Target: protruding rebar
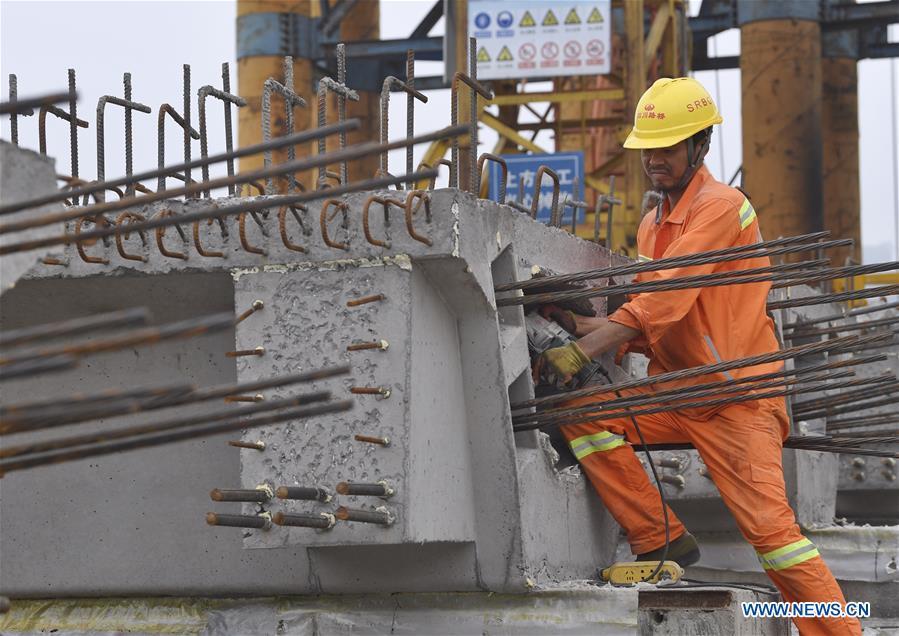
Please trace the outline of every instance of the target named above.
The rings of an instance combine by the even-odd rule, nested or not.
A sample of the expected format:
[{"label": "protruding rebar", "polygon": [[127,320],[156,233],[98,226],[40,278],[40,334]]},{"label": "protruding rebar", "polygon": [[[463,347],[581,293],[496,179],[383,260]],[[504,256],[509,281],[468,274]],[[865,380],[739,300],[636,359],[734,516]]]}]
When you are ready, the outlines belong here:
[{"label": "protruding rebar", "polygon": [[279,499],[316,501],[326,503],[331,500],[331,496],[329,492],[323,488],[319,487],[280,486],[276,489],[275,494]]},{"label": "protruding rebar", "polygon": [[375,349],[385,351],[389,348],[389,343],[385,340],[382,339],[374,342],[368,342],[354,343],[347,346],[346,350],[351,352],[352,351],[371,350]]},{"label": "protruding rebar", "polygon": [[150,317],[149,311],[143,307],[138,307],[100,314],[58,322],[41,324],[14,330],[0,332],[0,344],[4,347],[18,346],[36,341],[44,341],[55,338],[76,336],[101,330],[110,330],[119,328],[145,325]]},{"label": "protruding rebar", "polygon": [[[318,107],[317,116],[317,124],[319,128],[325,126],[327,118],[327,109],[326,100],[328,91],[335,92],[339,97],[347,98],[358,102],[360,98],[358,93],[339,82],[335,82],[332,78],[326,76],[319,79],[317,94],[317,103]],[[327,187],[327,165],[321,165],[318,170],[317,189]],[[325,138],[320,138],[318,144],[318,154],[323,156],[326,152]],[[347,162],[341,159],[341,185],[346,185],[345,176]],[[338,45],[338,62],[343,54],[342,45]],[[345,145],[345,138],[341,143]]]},{"label": "protruding rebar", "polygon": [[228,440],[228,445],[233,447],[260,451],[264,451],[266,447],[265,443],[261,441],[251,442],[247,442],[240,440]]},{"label": "protruding rebar", "polygon": [[[206,126],[206,111],[205,102],[208,95],[223,101],[226,115],[225,121],[226,155],[227,170],[229,178],[234,175],[233,148],[230,108],[232,103],[238,107],[246,106],[246,100],[230,93],[230,76],[227,62],[222,64],[223,91],[209,85],[203,86],[198,91],[198,110],[201,151],[201,158],[206,159],[208,155],[208,138]],[[202,178],[204,183],[209,182],[209,163],[202,163]],[[229,195],[234,195],[234,184],[228,183]],[[207,198],[211,198],[211,191],[207,188],[202,194]]]},{"label": "protruding rebar", "polygon": [[254,489],[213,489],[210,493],[211,500],[218,502],[256,502],[263,503],[269,501],[273,495],[271,488],[267,486],[261,486]]},{"label": "protruding rebar", "polygon": [[77,130],[78,126],[77,111],[77,99],[75,69],[70,68],[68,71],[68,91],[70,123],[70,156],[71,176],[77,179],[79,175],[78,154],[78,147]]},{"label": "protruding rebar", "polygon": [[252,349],[229,351],[225,353],[226,357],[234,358],[238,357],[251,356],[263,356],[265,353],[265,348],[261,346],[258,346]]},{"label": "protruding rebar", "polygon": [[254,395],[232,395],[224,397],[224,401],[228,403],[247,402],[253,403],[260,402],[264,401],[264,396],[261,394],[256,394]]},{"label": "protruding rebar", "polygon": [[390,445],[390,439],[387,437],[381,437],[364,435],[360,434],[354,435],[354,440],[360,442],[373,444],[380,445],[385,447]]},{"label": "protruding rebar", "polygon": [[335,488],[336,492],[341,495],[360,496],[373,496],[385,498],[389,498],[395,494],[395,490],[385,481],[380,481],[376,483],[363,483],[339,482]]},{"label": "protruding rebar", "polygon": [[17,100],[17,76],[14,74],[9,74],[9,102],[13,107],[10,111],[10,124],[11,140],[14,145],[18,145],[18,116],[30,116],[34,114],[33,109],[27,109],[20,111],[15,108]]},{"label": "protruding rebar", "polygon": [[274,516],[272,520],[274,524],[281,526],[298,527],[306,527],[326,530],[332,528],[336,522],[335,515],[328,513],[296,514],[283,513],[279,511]]},{"label": "protruding rebar", "polygon": [[[104,125],[105,111],[105,105],[108,103],[123,107],[126,113],[126,193],[134,193],[134,184],[131,178],[132,174],[131,161],[131,141],[130,136],[131,130],[130,113],[133,109],[148,114],[153,111],[149,106],[131,101],[130,73],[126,73],[122,76],[125,87],[126,95],[124,99],[109,95],[104,95],[98,100],[97,109],[97,180],[101,182],[105,181],[105,129]],[[98,190],[95,195],[101,201],[105,201],[105,194],[104,190]]]},{"label": "protruding rebar", "polygon": [[390,396],[391,392],[389,388],[381,387],[370,387],[354,386],[350,388],[350,392],[354,394],[365,395],[377,395],[387,399]]},{"label": "protruding rebar", "polygon": [[387,526],[392,525],[395,520],[393,515],[384,508],[378,508],[374,510],[359,510],[342,506],[333,514],[341,521],[357,521],[361,523],[373,523],[380,526]]},{"label": "protruding rebar", "polygon": [[[424,103],[428,102],[428,97],[416,90],[406,82],[404,82],[393,76],[389,76],[384,79],[380,96],[380,139],[382,144],[387,141],[389,133],[389,102],[391,90],[395,88],[407,92],[407,138],[411,139],[414,135],[414,100],[418,99]],[[384,175],[389,174],[388,153],[384,152],[380,156],[380,174]],[[414,53],[410,49],[407,54],[407,75],[409,71],[410,65],[414,66]],[[412,166],[412,148],[408,147],[406,151],[406,166]],[[408,190],[414,189],[414,182],[406,183]],[[409,56],[412,56],[412,62],[409,61]]]},{"label": "protruding rebar", "polygon": [[[590,206],[587,202],[582,199],[571,198],[566,200],[565,204],[563,206],[562,215],[564,215],[564,209],[566,206],[572,208],[572,215],[570,227],[570,234],[576,234],[577,212],[580,209],[588,210]],[[577,197],[580,190],[579,178],[576,175],[573,180],[573,185],[574,197]]]},{"label": "protruding rebar", "polygon": [[487,160],[495,163],[500,166],[501,173],[501,177],[498,190],[497,202],[501,204],[506,204],[506,197],[508,174],[508,166],[506,160],[499,156],[491,153],[482,153],[478,159],[478,173],[482,174],[484,165]]},{"label": "protruding rebar", "polygon": [[213,526],[249,528],[267,530],[271,528],[271,519],[269,513],[263,513],[255,515],[222,514],[210,512],[206,514],[206,523]]},{"label": "protruding rebar", "polygon": [[[454,126],[458,124],[458,97],[461,83],[466,84],[471,90],[469,142],[469,150],[470,176],[473,180],[469,185],[469,190],[477,195],[479,190],[477,167],[478,124],[477,109],[477,96],[480,95],[489,100],[493,98],[493,93],[478,82],[476,78],[476,38],[469,38],[469,76],[459,70],[454,74],[451,86],[451,121]],[[458,139],[454,137],[451,148],[452,166],[449,187],[459,187],[459,144]]]},{"label": "protruding rebar", "polygon": [[250,308],[246,310],[237,317],[234,324],[239,324],[245,320],[254,313],[264,308],[264,302],[258,299],[254,300]]},{"label": "protruding rebar", "polygon": [[[261,107],[262,113],[262,124],[263,144],[271,139],[271,97],[274,92],[280,94],[285,102],[285,119],[287,135],[292,135],[294,128],[294,107],[306,107],[306,101],[294,92],[293,61],[292,56],[285,56],[283,63],[284,84],[279,83],[273,78],[269,78],[264,82]],[[287,175],[289,192],[294,191],[299,186],[294,174]],[[295,146],[290,144],[287,148],[287,158],[290,163],[295,160]],[[265,193],[274,194],[274,181],[271,177],[266,180]],[[265,151],[263,159],[264,167],[270,166],[272,162],[272,151]]]},{"label": "protruding rebar", "polygon": [[[192,97],[190,88],[191,82],[191,69],[189,64],[183,64],[183,109],[182,114],[184,123],[183,130],[184,159],[185,165],[183,173],[185,184],[191,184],[191,136],[191,105]],[[198,133],[196,139],[200,139]]]},{"label": "protruding rebar", "polygon": [[347,301],[347,307],[354,307],[369,303],[383,301],[386,297],[382,294],[376,294]]},{"label": "protruding rebar", "polygon": [[[160,106],[157,122],[157,166],[160,171],[164,170],[165,160],[165,115],[168,114],[182,129],[184,135],[188,141],[185,146],[188,154],[185,157],[185,162],[190,162],[189,151],[190,138],[199,139],[199,133],[190,127],[186,119],[182,118],[170,104],[165,103]],[[181,175],[175,172],[168,174],[160,174],[157,180],[157,191],[164,191],[166,188],[166,177],[171,177],[181,179],[189,184],[189,172],[185,175]]]}]

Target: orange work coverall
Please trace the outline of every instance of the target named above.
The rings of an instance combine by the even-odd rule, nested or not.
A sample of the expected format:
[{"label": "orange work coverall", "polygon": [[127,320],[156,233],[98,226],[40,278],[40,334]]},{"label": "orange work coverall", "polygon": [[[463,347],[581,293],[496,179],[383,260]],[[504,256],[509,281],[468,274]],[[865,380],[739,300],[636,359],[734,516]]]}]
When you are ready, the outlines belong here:
[{"label": "orange work coverall", "polygon": [[[746,540],[753,545],[765,570],[786,601],[845,602],[841,590],[812,542],[802,535],[787,500],[782,467],[782,441],[790,432],[783,398],[770,398],[722,406],[636,416],[647,444],[691,443],[699,452],[713,480]],[[648,356],[650,375],[776,351],[779,347],[766,305],[770,282],[639,294],[608,318],[642,332],[627,348]],[[656,488],[651,484],[631,445],[640,442],[629,417],[562,426],[562,430],[583,470],[613,516],[626,531],[633,552],[638,555],[664,546],[663,506]],[[755,212],[741,191],[719,183],[703,165],[695,174],[675,208],[669,211],[667,199],[660,223],[652,212],[643,218],[638,233],[638,252],[642,260],[670,257],[758,242],[761,237]],[[768,266],[768,257],[664,270],[638,275],[637,280],[648,281]],[[857,619],[839,618],[816,619],[795,619],[802,634],[862,634]],[[744,377],[780,370],[781,361],[683,381],[682,385]],[[685,533],[685,527],[669,508],[671,541]],[[587,406],[596,400],[595,396],[568,401],[567,406]],[[654,392],[652,386],[621,392],[624,397]],[[679,386],[677,382],[664,384],[665,389]]]}]

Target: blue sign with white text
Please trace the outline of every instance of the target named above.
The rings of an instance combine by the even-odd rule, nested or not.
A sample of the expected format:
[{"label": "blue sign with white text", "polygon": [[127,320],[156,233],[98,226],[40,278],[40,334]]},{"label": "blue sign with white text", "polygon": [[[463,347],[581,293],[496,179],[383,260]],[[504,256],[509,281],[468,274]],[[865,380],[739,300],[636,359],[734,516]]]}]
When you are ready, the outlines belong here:
[{"label": "blue sign with white text", "polygon": [[[579,201],[583,200],[584,186],[584,155],[581,151],[546,154],[529,154],[501,155],[508,165],[507,200],[518,200],[518,191],[521,183],[523,187],[522,204],[530,208],[534,195],[536,174],[542,164],[558,173],[560,189],[558,206],[563,207],[566,198]],[[553,182],[549,175],[544,175],[539,196],[537,220],[547,223],[550,219],[553,187]],[[489,162],[489,198],[497,200],[501,176],[501,166],[494,162]],[[562,226],[571,224],[572,206],[564,206],[562,220]],[[577,209],[577,223],[583,223],[585,219],[585,209]],[[574,192],[574,180],[576,176],[578,180],[578,192]]]}]

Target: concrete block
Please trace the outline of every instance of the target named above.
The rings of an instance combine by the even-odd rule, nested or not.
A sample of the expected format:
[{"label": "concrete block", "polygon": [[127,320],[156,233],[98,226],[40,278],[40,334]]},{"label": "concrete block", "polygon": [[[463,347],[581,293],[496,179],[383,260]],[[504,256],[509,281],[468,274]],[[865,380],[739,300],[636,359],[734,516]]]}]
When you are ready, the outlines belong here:
[{"label": "concrete block", "polygon": [[788,619],[766,619],[744,618],[741,611],[741,603],[749,602],[779,600],[779,596],[775,596],[739,589],[722,587],[718,588],[678,589],[665,590],[660,588],[640,591],[638,605],[638,629],[641,636],[698,636],[710,634],[727,634],[735,636],[790,636],[790,623]]}]

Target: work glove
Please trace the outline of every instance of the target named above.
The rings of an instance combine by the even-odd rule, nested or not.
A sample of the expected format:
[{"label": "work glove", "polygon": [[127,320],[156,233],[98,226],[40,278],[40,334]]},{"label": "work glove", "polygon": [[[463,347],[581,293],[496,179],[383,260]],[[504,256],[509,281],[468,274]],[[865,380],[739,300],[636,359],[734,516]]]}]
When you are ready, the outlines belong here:
[{"label": "work glove", "polygon": [[540,315],[545,319],[554,321],[571,334],[575,334],[576,330],[576,319],[573,311],[562,308],[552,303],[548,304],[540,305],[539,310]]},{"label": "work glove", "polygon": [[539,381],[541,375],[551,375],[561,379],[563,383],[568,383],[572,377],[591,361],[575,342],[571,342],[566,345],[549,349],[539,356],[534,367],[534,377],[535,383]]}]

